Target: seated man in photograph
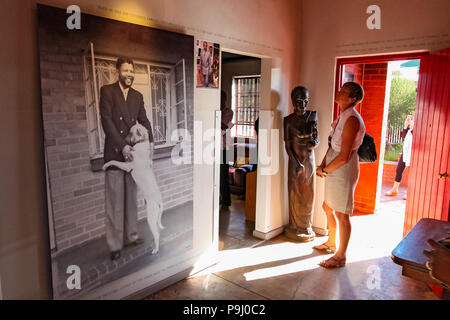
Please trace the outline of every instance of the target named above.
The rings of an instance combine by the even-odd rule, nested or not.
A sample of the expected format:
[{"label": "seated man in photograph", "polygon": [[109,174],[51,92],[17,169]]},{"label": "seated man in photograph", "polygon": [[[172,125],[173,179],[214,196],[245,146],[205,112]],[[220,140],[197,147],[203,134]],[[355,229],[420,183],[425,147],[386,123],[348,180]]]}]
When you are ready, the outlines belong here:
[{"label": "seated man in photograph", "polygon": [[[151,125],[146,115],[142,94],[131,87],[134,80],[134,64],[131,59],[119,57],[116,66],[119,78],[117,82],[102,87],[100,91],[100,113],[102,125],[105,134],[104,155],[104,163],[113,160],[122,161],[132,161],[132,146],[125,141],[130,129],[137,121],[147,129],[151,146],[151,155],[153,148],[153,138]],[[116,260],[120,258],[120,253],[124,245],[137,245],[145,242],[138,237],[137,220],[137,187],[130,173],[121,170],[111,165],[105,173],[105,214],[106,240],[111,253],[111,259]]]}]

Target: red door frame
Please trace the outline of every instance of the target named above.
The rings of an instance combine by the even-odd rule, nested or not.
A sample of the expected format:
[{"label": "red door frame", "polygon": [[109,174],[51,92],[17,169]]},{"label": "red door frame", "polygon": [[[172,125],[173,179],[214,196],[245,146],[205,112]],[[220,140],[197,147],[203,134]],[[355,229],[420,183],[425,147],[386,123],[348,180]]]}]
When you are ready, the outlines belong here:
[{"label": "red door frame", "polygon": [[[420,51],[408,53],[394,54],[378,55],[358,57],[338,58],[336,60],[335,85],[335,97],[343,84],[343,77],[344,65],[355,64],[369,64],[386,63],[390,61],[421,59],[429,53],[425,51]],[[355,196],[361,198],[369,196],[372,199],[365,205],[369,205],[370,209],[374,209],[376,205],[375,201],[377,188],[374,189],[373,186],[364,185],[364,182],[356,191]],[[378,172],[379,168],[377,162],[376,166],[372,164],[369,168],[366,166],[361,174],[365,177],[373,172],[366,169],[373,169]],[[333,115],[333,120],[336,120],[340,112],[338,105],[334,102]],[[361,209],[360,214],[371,214],[368,212],[364,211],[366,207],[363,204],[362,208],[355,206],[355,210]],[[383,91],[383,98],[384,96],[384,89]]]},{"label": "red door frame", "polygon": [[[343,66],[346,64],[357,64],[378,63],[391,61],[420,59],[430,53],[427,51],[423,51],[419,52],[416,52],[397,54],[380,55],[366,56],[343,58],[337,58],[336,62],[335,79],[335,93],[334,98],[337,94],[342,85]],[[339,110],[338,105],[334,102],[333,115],[333,120],[336,120],[339,114]]]}]

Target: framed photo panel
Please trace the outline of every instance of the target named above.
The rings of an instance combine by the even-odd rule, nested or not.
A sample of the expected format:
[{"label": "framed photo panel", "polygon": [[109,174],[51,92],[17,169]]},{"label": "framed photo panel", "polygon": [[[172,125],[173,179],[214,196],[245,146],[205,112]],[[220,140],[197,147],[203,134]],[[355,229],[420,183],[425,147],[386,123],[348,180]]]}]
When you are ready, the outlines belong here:
[{"label": "framed photo panel", "polygon": [[196,49],[197,71],[197,88],[212,88],[219,89],[220,69],[220,45],[217,43],[209,42],[204,40],[200,40],[196,39]]},{"label": "framed photo panel", "polygon": [[173,275],[187,265],[193,248],[193,139],[185,139],[193,136],[194,40],[192,36],[132,24],[81,13],[81,29],[68,29],[66,22],[68,15],[65,10],[38,4],[39,52],[45,150],[53,293],[54,299],[120,298],[148,287]]}]

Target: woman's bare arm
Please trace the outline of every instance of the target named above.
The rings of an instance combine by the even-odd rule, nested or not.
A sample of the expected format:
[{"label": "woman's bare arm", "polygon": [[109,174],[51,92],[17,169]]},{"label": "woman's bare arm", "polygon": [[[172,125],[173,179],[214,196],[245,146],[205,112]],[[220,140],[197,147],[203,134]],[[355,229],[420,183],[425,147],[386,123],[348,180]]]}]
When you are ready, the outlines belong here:
[{"label": "woman's bare arm", "polygon": [[330,149],[329,146],[328,148],[319,167],[325,167],[326,163],[326,158],[328,153]]},{"label": "woman's bare arm", "polygon": [[328,153],[330,149],[330,147],[329,146],[324,157],[321,163],[316,169],[316,174],[320,177],[324,177],[327,175],[321,171],[325,167],[326,163],[326,158]]},{"label": "woman's bare arm", "polygon": [[341,150],[337,157],[332,160],[327,166],[322,169],[326,172],[330,173],[336,170],[348,162],[349,158],[350,158],[354,141],[360,126],[359,120],[355,117],[351,116],[346,122],[343,129],[342,136],[342,141]]}]

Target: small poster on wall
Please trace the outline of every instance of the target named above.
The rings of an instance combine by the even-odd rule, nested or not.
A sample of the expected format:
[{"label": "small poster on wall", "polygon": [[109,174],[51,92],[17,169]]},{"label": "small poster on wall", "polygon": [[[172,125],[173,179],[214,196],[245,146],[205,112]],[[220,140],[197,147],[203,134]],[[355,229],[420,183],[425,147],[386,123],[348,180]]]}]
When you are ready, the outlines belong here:
[{"label": "small poster on wall", "polygon": [[[182,139],[188,135],[193,136],[194,37],[190,36],[122,22],[85,14],[81,14],[81,29],[71,30],[66,26],[67,11],[38,4],[40,70],[46,167],[53,295],[55,299],[105,298],[114,299],[127,297],[171,276],[187,263],[193,248],[193,170],[192,159],[193,139]],[[184,161],[173,159],[182,153]]]},{"label": "small poster on wall", "polygon": [[197,88],[219,88],[220,55],[220,45],[217,43],[210,42],[203,40],[196,40],[197,66]]}]

